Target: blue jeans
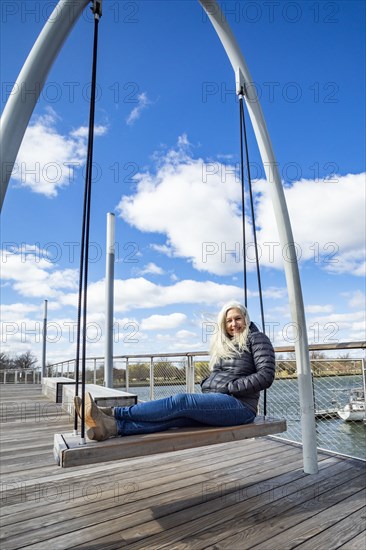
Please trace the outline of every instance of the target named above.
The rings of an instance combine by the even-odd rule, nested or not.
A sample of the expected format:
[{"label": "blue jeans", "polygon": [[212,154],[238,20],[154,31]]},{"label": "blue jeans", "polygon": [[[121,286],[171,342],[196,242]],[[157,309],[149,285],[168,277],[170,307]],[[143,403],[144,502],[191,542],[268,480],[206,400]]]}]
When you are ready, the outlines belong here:
[{"label": "blue jeans", "polygon": [[250,408],[237,399],[229,395],[220,393],[190,394],[181,393],[167,398],[141,403],[127,407],[114,407],[114,415],[117,423],[119,435],[132,435],[162,431],[172,428],[200,426],[204,425],[219,426],[231,426],[252,423],[256,415]]}]

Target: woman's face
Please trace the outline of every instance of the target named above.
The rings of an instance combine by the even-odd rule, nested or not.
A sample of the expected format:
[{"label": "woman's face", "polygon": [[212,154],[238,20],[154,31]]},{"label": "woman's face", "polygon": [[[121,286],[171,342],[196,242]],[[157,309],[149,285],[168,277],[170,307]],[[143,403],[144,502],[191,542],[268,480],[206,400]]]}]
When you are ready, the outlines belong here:
[{"label": "woman's face", "polygon": [[245,320],[240,310],[236,308],[232,308],[227,311],[226,316],[226,330],[228,335],[232,337],[244,331],[245,327]]}]

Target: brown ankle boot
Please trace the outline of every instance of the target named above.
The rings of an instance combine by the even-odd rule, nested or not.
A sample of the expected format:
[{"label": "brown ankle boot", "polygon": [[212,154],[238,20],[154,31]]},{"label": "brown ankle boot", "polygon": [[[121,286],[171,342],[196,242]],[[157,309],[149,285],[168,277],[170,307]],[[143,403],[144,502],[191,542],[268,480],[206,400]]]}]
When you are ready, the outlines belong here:
[{"label": "brown ankle boot", "polygon": [[86,434],[89,439],[97,441],[103,441],[108,439],[112,437],[117,437],[118,433],[117,424],[114,418],[104,415],[104,418],[100,419],[95,427],[90,427],[86,430]]},{"label": "brown ankle boot", "polygon": [[[74,407],[76,412],[79,417],[80,419],[81,417],[81,413],[82,401],[81,397],[75,395],[74,400]],[[105,414],[109,416],[114,417],[113,407],[99,407],[98,405],[99,410]]]},{"label": "brown ankle boot", "polygon": [[118,434],[117,423],[114,418],[103,413],[95,403],[90,393],[86,393],[85,398],[85,422],[88,427],[87,434],[88,438],[97,441],[102,441],[112,437],[116,437]]}]

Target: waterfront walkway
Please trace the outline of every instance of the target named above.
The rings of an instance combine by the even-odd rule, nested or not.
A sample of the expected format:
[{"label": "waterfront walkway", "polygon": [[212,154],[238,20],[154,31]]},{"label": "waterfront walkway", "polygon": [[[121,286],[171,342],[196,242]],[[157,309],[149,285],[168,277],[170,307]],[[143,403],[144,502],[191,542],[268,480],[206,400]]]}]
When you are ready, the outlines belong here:
[{"label": "waterfront walkway", "polygon": [[302,472],[302,448],[269,438],[255,439],[133,459],[67,469],[58,468],[53,457],[53,434],[71,430],[71,419],[61,409],[59,404],[52,403],[42,395],[40,385],[1,385],[1,471],[2,477],[1,550],[35,549],[40,550],[81,548],[90,550],[139,549],[153,550],[163,548],[169,550],[223,549],[302,550],[364,550],[366,529],[365,507],[366,463],[321,453],[319,457],[319,474],[310,476]]}]

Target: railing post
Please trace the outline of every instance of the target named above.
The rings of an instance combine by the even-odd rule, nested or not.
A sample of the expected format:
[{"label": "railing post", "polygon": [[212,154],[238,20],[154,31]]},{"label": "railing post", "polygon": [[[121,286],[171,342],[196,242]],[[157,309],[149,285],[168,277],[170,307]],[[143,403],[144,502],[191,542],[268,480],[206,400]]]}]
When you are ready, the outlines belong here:
[{"label": "railing post", "polygon": [[18,381],[18,371],[16,370],[14,374],[15,378],[15,382],[17,385]]},{"label": "railing post", "polygon": [[126,392],[130,391],[129,390],[129,359],[127,356],[126,361],[126,367],[125,382]]},{"label": "railing post", "polygon": [[94,359],[94,384],[98,383],[95,381],[97,380],[96,377],[96,359]]},{"label": "railing post", "polygon": [[187,358],[186,380],[186,389],[187,393],[195,393],[194,374],[194,367],[193,356],[189,355]]},{"label": "railing post", "polygon": [[153,356],[151,356],[150,359],[150,400],[154,400],[154,371]]},{"label": "railing post", "polygon": [[185,371],[186,385],[186,393],[191,393],[190,388],[190,356],[187,356],[187,363]]},{"label": "railing post", "polygon": [[48,302],[46,299],[44,302],[44,314],[43,321],[42,342],[42,360],[41,365],[42,373],[42,377],[45,377],[46,373],[46,353],[47,331],[47,308]]},{"label": "railing post", "polygon": [[[362,358],[362,362],[361,366],[362,372],[363,386],[364,392],[365,410],[366,408],[366,359],[364,358]],[[364,420],[365,422],[365,419]]]}]

